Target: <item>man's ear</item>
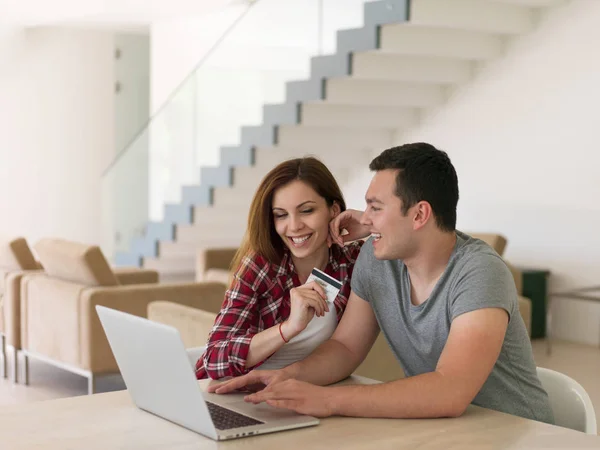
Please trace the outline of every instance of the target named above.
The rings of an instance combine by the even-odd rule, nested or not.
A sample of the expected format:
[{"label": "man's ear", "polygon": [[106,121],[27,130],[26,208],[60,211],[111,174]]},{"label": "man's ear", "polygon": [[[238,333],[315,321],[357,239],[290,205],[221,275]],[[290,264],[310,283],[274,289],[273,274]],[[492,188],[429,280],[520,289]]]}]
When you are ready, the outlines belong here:
[{"label": "man's ear", "polygon": [[425,226],[429,220],[433,219],[433,212],[430,204],[426,201],[422,201],[416,204],[416,213],[413,219],[413,229],[417,230]]}]

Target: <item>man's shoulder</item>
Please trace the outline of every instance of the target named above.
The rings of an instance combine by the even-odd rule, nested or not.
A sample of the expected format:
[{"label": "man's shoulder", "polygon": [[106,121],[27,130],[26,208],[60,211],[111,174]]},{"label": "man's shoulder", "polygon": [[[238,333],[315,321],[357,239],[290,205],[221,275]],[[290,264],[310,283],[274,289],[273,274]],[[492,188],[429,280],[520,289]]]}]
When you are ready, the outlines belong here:
[{"label": "man's shoulder", "polygon": [[476,272],[486,276],[495,277],[501,275],[510,275],[510,271],[507,265],[500,255],[489,245],[482,241],[464,234],[460,234],[457,239],[461,239],[453,260],[454,270],[457,274],[464,274]]},{"label": "man's shoulder", "polygon": [[488,262],[492,264],[503,261],[499,254],[490,246],[482,240],[475,238],[461,232],[457,232],[458,245],[457,246],[457,256],[461,259],[465,261],[483,263]]}]

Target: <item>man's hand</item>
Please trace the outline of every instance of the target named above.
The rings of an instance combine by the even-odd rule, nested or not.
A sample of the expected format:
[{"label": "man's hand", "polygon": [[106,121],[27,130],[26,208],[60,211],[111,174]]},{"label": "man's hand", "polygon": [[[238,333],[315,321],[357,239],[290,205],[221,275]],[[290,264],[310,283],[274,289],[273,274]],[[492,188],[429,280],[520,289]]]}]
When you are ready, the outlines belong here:
[{"label": "man's hand", "polygon": [[331,399],[331,393],[335,389],[324,387],[316,386],[312,384],[293,379],[289,379],[284,381],[278,381],[272,383],[262,391],[246,396],[245,401],[255,404],[265,402],[269,405],[274,407],[292,410],[298,413],[319,417],[327,417],[334,414],[333,403]]},{"label": "man's hand", "polygon": [[264,387],[276,382],[280,382],[292,378],[292,375],[283,370],[253,370],[247,374],[218,384],[211,384],[207,389],[209,393],[225,394],[228,393],[241,390],[254,392],[262,390]]},{"label": "man's hand", "polygon": [[[328,239],[328,242],[334,242],[341,246],[346,242],[352,241],[368,237],[370,235],[370,231],[368,227],[361,224],[360,222],[363,212],[361,211],[349,209],[341,213],[330,221],[330,231]],[[346,230],[348,234],[341,235],[342,230]]]}]

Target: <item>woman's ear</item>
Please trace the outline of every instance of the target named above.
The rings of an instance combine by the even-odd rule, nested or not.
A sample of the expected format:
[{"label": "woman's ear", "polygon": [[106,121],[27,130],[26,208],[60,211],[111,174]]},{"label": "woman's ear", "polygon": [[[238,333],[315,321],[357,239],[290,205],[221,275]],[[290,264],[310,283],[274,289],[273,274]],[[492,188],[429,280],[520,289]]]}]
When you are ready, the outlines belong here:
[{"label": "woman's ear", "polygon": [[332,219],[336,217],[341,213],[341,209],[340,205],[336,202],[334,202],[330,209],[330,210],[332,213]]}]

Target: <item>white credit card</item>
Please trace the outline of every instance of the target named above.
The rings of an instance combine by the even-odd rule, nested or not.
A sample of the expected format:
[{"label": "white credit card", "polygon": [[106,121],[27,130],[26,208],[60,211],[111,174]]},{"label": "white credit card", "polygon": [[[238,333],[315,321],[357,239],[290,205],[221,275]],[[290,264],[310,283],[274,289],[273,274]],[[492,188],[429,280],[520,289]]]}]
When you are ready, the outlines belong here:
[{"label": "white credit card", "polygon": [[342,286],[342,283],[334,278],[328,275],[322,271],[316,268],[314,268],[308,278],[306,283],[311,283],[309,282],[316,281],[325,290],[327,297],[327,302],[332,303],[337,296]]}]

